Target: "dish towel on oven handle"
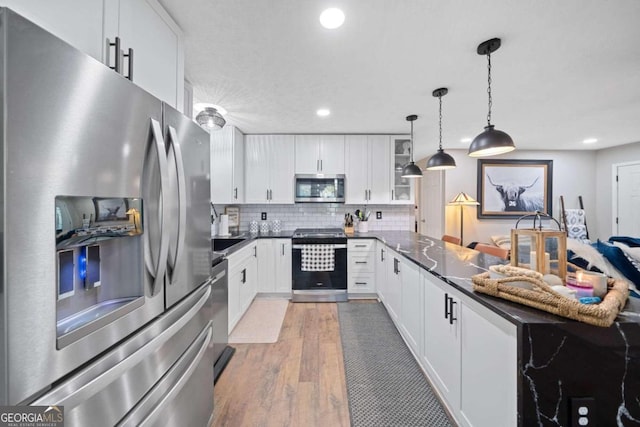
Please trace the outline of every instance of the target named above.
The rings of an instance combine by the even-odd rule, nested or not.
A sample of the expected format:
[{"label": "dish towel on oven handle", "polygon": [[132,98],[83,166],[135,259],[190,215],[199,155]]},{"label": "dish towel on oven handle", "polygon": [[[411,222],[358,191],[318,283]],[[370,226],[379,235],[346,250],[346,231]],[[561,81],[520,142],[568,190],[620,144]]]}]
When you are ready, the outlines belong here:
[{"label": "dish towel on oven handle", "polygon": [[335,265],[335,248],[333,244],[306,244],[302,246],[301,253],[301,271],[334,271]]}]

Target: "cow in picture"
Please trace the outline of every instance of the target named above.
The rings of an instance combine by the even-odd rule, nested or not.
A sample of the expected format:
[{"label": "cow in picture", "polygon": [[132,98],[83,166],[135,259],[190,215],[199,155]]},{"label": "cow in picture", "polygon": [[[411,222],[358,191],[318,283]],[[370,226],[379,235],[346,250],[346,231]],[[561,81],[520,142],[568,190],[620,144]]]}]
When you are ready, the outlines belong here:
[{"label": "cow in picture", "polygon": [[491,177],[487,174],[488,181],[496,188],[504,204],[503,210],[509,212],[509,211],[516,212],[514,211],[525,212],[544,211],[544,203],[542,195],[534,195],[530,196],[523,194],[528,189],[535,185],[539,178],[537,178],[529,185],[518,185],[514,183],[504,184],[497,184],[492,181]]}]

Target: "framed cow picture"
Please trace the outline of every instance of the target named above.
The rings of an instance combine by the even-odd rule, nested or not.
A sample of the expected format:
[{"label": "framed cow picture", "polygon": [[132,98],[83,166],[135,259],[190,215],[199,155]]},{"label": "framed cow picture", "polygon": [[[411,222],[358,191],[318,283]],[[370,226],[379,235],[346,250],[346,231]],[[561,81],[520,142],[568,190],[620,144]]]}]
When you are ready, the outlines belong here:
[{"label": "framed cow picture", "polygon": [[553,160],[497,160],[479,159],[477,171],[478,176],[477,191],[479,205],[478,210],[478,218],[516,218],[538,211],[552,215],[552,176]]}]

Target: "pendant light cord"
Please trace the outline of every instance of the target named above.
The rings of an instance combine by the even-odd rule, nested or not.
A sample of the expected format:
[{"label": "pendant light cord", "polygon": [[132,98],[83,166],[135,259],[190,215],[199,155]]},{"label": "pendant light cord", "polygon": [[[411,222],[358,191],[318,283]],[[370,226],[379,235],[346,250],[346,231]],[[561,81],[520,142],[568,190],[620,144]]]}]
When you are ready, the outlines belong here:
[{"label": "pendant light cord", "polygon": [[441,95],[437,98],[439,98],[439,151],[442,151],[442,95]]},{"label": "pendant light cord", "polygon": [[414,162],[413,153],[414,144],[413,137],[413,119],[411,122],[411,151],[410,156],[411,154],[410,160],[412,164]]},{"label": "pendant light cord", "polygon": [[487,91],[488,95],[488,107],[487,122],[490,127],[491,123],[491,113],[492,103],[491,82],[492,82],[491,77],[491,53],[489,52],[487,53],[488,67],[487,65],[488,71],[488,87]]}]

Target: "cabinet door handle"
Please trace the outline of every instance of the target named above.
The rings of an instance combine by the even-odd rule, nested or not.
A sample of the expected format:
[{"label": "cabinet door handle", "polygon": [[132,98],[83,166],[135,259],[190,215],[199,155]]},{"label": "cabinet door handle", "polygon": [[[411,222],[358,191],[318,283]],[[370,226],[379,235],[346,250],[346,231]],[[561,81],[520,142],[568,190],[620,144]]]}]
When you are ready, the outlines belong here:
[{"label": "cabinet door handle", "polygon": [[107,40],[110,47],[113,46],[114,48],[115,59],[115,63],[113,67],[108,67],[114,70],[118,73],[122,72],[121,71],[121,63],[120,58],[121,60],[120,51],[121,53],[120,45],[121,47],[121,42],[120,38],[116,36],[114,41],[115,42],[111,43],[108,38]]},{"label": "cabinet door handle", "polygon": [[394,195],[394,191],[392,188],[391,192],[392,198],[391,196],[392,201],[395,200]]},{"label": "cabinet door handle", "polygon": [[363,244],[356,244],[355,247],[358,248],[366,248],[367,245]]},{"label": "cabinet door handle", "polygon": [[284,252],[285,246],[285,244],[281,244],[281,252],[283,257],[285,254],[285,250]]},{"label": "cabinet door handle", "polygon": [[242,276],[241,283],[246,283],[246,269],[243,269],[242,272]]},{"label": "cabinet door handle", "polygon": [[128,59],[128,74],[126,78],[133,82],[133,68],[134,52],[132,48],[128,48],[128,52],[129,53],[122,55]]},{"label": "cabinet door handle", "polygon": [[365,190],[365,198],[364,196],[365,201],[368,200],[367,197],[367,190]]},{"label": "cabinet door handle", "polygon": [[367,285],[367,282],[355,282],[356,285]]},{"label": "cabinet door handle", "polygon": [[356,261],[355,264],[367,264],[367,262],[365,261]]},{"label": "cabinet door handle", "polygon": [[447,319],[448,319],[450,314],[449,310],[450,308],[449,302],[449,298],[448,293],[445,293],[444,298],[444,318]]},{"label": "cabinet door handle", "polygon": [[272,191],[270,188],[269,193],[269,200],[273,200]]},{"label": "cabinet door handle", "polygon": [[317,163],[317,171],[321,171],[320,166],[320,161],[318,158]]},{"label": "cabinet door handle", "polygon": [[384,254],[385,253],[384,249],[381,249],[381,262],[384,262],[385,259]]},{"label": "cabinet door handle", "polygon": [[320,163],[320,171],[324,170],[323,169],[323,161],[321,158]]},{"label": "cabinet door handle", "polygon": [[254,246],[254,257],[258,258],[257,257],[257,246]]},{"label": "cabinet door handle", "polygon": [[452,325],[454,321],[458,320],[456,319],[458,318],[454,317],[453,305],[456,304],[456,300],[455,302],[453,298],[450,298],[449,303],[449,324]]},{"label": "cabinet door handle", "polygon": [[236,186],[234,189],[234,199],[237,199],[238,195],[238,190]]}]

